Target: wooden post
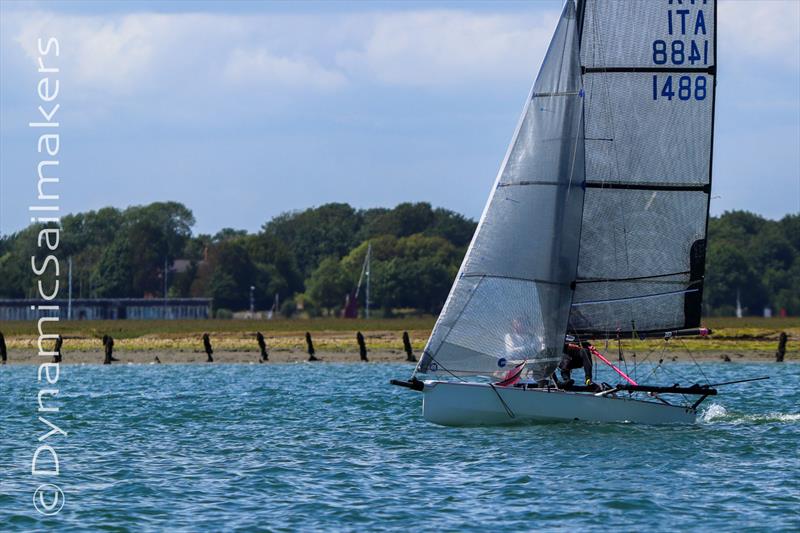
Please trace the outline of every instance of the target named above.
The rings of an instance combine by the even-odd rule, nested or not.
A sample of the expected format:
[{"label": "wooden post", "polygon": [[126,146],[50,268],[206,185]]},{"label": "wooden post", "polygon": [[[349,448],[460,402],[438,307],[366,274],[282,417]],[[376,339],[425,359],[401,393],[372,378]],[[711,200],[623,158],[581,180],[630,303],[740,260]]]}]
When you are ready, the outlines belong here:
[{"label": "wooden post", "polygon": [[214,358],[212,357],[213,351],[209,335],[208,333],[204,333],[202,337],[204,348],[208,358],[206,362],[212,363]]},{"label": "wooden post", "polygon": [[776,359],[776,362],[783,362],[785,357],[787,340],[787,336],[786,332],[781,332],[779,337],[779,341],[778,348],[775,355]]},{"label": "wooden post", "polygon": [[264,336],[261,332],[257,332],[256,335],[257,342],[260,349],[260,357],[259,362],[263,363],[268,361],[269,355],[267,350]]},{"label": "wooden post", "polygon": [[63,337],[59,334],[55,341],[54,350],[55,354],[53,360],[54,363],[62,363],[62,355],[61,350],[63,343]]},{"label": "wooden post", "polygon": [[113,338],[107,335],[103,336],[104,353],[105,355],[103,365],[110,365],[114,359],[112,353],[113,355]]},{"label": "wooden post", "polygon": [[413,352],[408,332],[404,331],[402,339],[403,339],[403,343],[407,358],[406,359],[407,362],[418,362]]},{"label": "wooden post", "polygon": [[4,336],[2,332],[0,332],[0,364],[6,365],[7,361],[7,350],[5,341]]},{"label": "wooden post", "polygon": [[307,346],[307,351],[309,355],[308,361],[320,361],[315,355],[315,351],[310,333],[311,332],[305,332],[305,338]]},{"label": "wooden post", "polygon": [[360,358],[362,362],[368,362],[367,354],[367,350],[364,337],[362,333],[358,330],[356,337],[359,348]]}]

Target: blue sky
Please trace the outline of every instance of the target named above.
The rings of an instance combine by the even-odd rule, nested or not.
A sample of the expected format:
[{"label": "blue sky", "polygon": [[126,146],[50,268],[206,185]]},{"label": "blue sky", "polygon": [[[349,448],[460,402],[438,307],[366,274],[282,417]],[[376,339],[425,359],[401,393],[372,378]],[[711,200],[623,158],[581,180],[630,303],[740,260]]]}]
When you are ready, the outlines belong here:
[{"label": "blue sky", "polygon": [[[196,232],[212,233],[225,226],[256,231],[266,220],[283,211],[340,200],[358,207],[391,206],[403,201],[427,201],[478,218],[561,10],[562,0],[524,2],[150,2],[0,2],[0,233],[9,233],[28,225],[27,206],[35,200],[36,132],[26,126],[37,114],[36,36],[56,35],[61,43],[61,206],[67,212],[168,200],[182,201],[196,213]],[[800,211],[800,2],[792,0],[720,1],[719,72],[712,213],[744,208],[774,218]]]}]

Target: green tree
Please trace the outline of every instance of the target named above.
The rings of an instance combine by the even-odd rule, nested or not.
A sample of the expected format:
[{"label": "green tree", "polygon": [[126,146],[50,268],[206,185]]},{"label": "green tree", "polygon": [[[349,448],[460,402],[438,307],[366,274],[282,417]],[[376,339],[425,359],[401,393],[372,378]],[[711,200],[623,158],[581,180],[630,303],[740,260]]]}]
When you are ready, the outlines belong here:
[{"label": "green tree", "polygon": [[800,253],[800,215],[796,214],[790,214],[781,219],[778,224],[785,238],[787,238],[791,243],[795,251]]},{"label": "green tree", "polygon": [[477,226],[475,222],[466,218],[462,215],[446,209],[438,208],[434,210],[434,222],[432,226],[424,232],[427,235],[442,237],[457,247],[466,247],[471,240]]},{"label": "green tree", "polygon": [[338,203],[333,203],[300,212],[286,213],[274,218],[264,226],[264,233],[283,241],[294,253],[300,272],[305,276],[309,276],[323,258],[332,255],[340,257],[347,253],[355,243],[355,237],[361,223],[361,217],[350,205]]},{"label": "green tree", "polygon": [[123,212],[123,217],[126,225],[132,225],[145,222],[160,230],[162,237],[166,255],[170,258],[180,257],[186,243],[191,238],[191,229],[195,222],[192,212],[182,204],[177,202],[157,202],[144,206],[136,206],[130,207]]},{"label": "green tree", "polygon": [[211,276],[209,284],[209,293],[212,298],[216,309],[241,309],[244,304],[243,295],[238,283],[231,274],[222,270],[215,270]]},{"label": "green tree", "polygon": [[246,230],[239,230],[232,228],[223,228],[215,234],[212,238],[212,242],[219,242],[246,237],[248,234]]},{"label": "green tree", "polygon": [[752,312],[756,312],[764,306],[764,291],[760,280],[748,260],[747,256],[735,245],[725,242],[720,243],[712,243],[709,247],[707,258],[707,272],[705,284],[706,302],[712,308],[730,307],[735,306],[738,292],[742,305]]},{"label": "green tree", "polygon": [[330,256],[323,259],[306,282],[306,292],[317,305],[329,310],[340,308],[344,303],[345,295],[348,293],[349,285],[346,281],[338,258],[334,256]]},{"label": "green tree", "polygon": [[340,261],[342,274],[352,287],[356,287],[368,246],[372,246],[371,278],[373,303],[385,309],[396,307],[414,308],[429,312],[437,312],[444,303],[463,256],[463,251],[441,237],[432,237],[419,234],[415,234],[408,237],[400,238],[384,235],[363,243],[354,249]]},{"label": "green tree", "polygon": [[252,259],[266,274],[270,280],[270,284],[266,288],[268,298],[272,299],[277,292],[281,299],[285,299],[298,292],[303,292],[303,277],[298,266],[296,258],[287,244],[274,236],[262,231],[255,235],[249,236],[243,241]]},{"label": "green tree", "polygon": [[134,253],[130,243],[124,240],[120,239],[114,241],[102,254],[92,273],[92,284],[95,288],[93,296],[100,297],[131,297],[133,290],[132,283],[134,274],[133,257]]},{"label": "green tree", "polygon": [[255,286],[259,291],[263,291],[263,279],[259,281],[257,269],[243,244],[237,240],[220,242],[209,250],[209,270],[207,294],[214,298],[214,308],[224,308],[236,310],[249,308],[250,286]]},{"label": "green tree", "polygon": [[32,295],[34,290],[33,279],[29,259],[25,259],[35,252],[34,241],[37,228],[31,227],[14,234],[3,239],[3,249],[0,255],[0,297],[7,298],[24,298]]},{"label": "green tree", "polygon": [[131,270],[132,275],[130,296],[163,295],[165,261],[168,267],[171,257],[169,250],[169,237],[155,221],[141,219],[129,224],[118,240],[124,240],[131,250],[136,252],[130,254]]}]

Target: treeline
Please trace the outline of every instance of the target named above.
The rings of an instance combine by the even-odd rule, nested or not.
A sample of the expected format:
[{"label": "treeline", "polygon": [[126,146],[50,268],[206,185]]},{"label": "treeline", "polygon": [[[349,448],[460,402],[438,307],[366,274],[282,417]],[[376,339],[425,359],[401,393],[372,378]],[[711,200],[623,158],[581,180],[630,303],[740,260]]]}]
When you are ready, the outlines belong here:
[{"label": "treeline", "polygon": [[[62,220],[60,236],[61,279],[65,280],[67,256],[73,259],[73,297],[162,297],[165,290],[172,297],[200,296],[211,297],[220,316],[248,308],[252,286],[257,310],[271,309],[277,294],[281,313],[289,317],[300,311],[307,315],[338,314],[344,309],[346,296],[355,292],[367,250],[371,246],[371,307],[386,315],[398,309],[435,313],[441,309],[475,227],[475,222],[454,212],[424,203],[404,203],[393,208],[359,209],[337,203],[280,215],[267,222],[257,234],[226,228],[213,235],[193,234],[193,213],[181,203],[165,202],[123,209],[109,208],[66,216]],[[761,314],[765,308],[800,315],[800,215],[789,215],[775,222],[751,213],[734,211],[710,219],[704,306],[707,315],[734,315],[738,295],[745,314]],[[30,256],[44,257],[36,242],[40,226],[31,226],[20,232],[0,238],[0,298],[22,298],[35,296],[35,280],[31,270]],[[362,286],[358,301],[363,313],[364,291]],[[66,296],[66,283],[61,283],[61,298]]]},{"label": "treeline", "polygon": [[758,215],[744,211],[732,211],[710,219],[709,224],[706,277],[704,296],[705,312],[709,315],[725,316],[734,314],[738,298],[744,314],[761,315],[766,307],[775,314],[779,314],[782,310],[793,316],[800,315],[800,215],[788,215],[778,221],[767,220]]},{"label": "treeline", "polygon": [[[290,316],[299,310],[311,315],[339,313],[358,282],[369,242],[372,246],[371,274],[372,306],[388,312],[399,307],[433,313],[442,306],[475,228],[475,222],[453,212],[423,203],[402,203],[392,209],[381,208],[357,210],[346,204],[335,203],[280,215],[267,222],[257,234],[225,227],[215,235],[193,234],[194,216],[188,208],[177,202],[162,202],[120,210],[112,207],[62,217],[58,255],[61,259],[61,297],[66,297],[66,257],[72,257],[73,297],[163,297],[165,289],[169,297],[211,297],[220,316],[249,307],[252,286],[257,310],[270,309],[277,295],[283,315]],[[0,298],[35,297],[35,280],[31,270],[30,256],[38,256],[40,264],[44,254],[36,245],[41,226],[33,225],[20,232],[0,238]],[[364,292],[362,287],[359,300],[363,309]]]}]

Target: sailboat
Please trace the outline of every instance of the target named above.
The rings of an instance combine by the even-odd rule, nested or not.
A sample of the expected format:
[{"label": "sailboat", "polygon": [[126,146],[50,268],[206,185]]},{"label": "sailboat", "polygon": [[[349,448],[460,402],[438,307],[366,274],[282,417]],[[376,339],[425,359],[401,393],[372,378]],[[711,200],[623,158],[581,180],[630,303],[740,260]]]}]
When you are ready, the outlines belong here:
[{"label": "sailboat", "polygon": [[[599,352],[593,343],[607,339],[708,335],[710,330],[700,327],[708,213],[711,188],[716,67],[716,0],[567,0],[478,225],[453,286],[411,379],[391,382],[423,393],[423,415],[429,421],[445,425],[503,424],[547,420],[577,420],[648,423],[694,423],[699,404],[718,391],[709,383],[651,385],[638,383]],[[568,342],[588,349],[596,361],[612,366],[621,383],[595,388],[560,384],[553,376]],[[684,405],[670,398],[690,398]]]}]

